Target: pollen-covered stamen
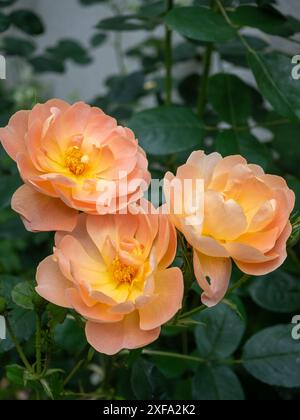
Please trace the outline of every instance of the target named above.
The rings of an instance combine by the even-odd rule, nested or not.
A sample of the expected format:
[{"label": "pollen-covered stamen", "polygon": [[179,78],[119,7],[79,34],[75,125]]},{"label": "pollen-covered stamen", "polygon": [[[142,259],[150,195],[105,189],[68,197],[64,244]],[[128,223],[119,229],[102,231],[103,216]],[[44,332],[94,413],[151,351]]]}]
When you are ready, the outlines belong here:
[{"label": "pollen-covered stamen", "polygon": [[78,176],[83,174],[89,161],[89,156],[83,154],[78,146],[72,146],[67,152],[65,156],[65,164],[68,169],[75,175]]},{"label": "pollen-covered stamen", "polygon": [[129,284],[130,285],[136,276],[138,271],[136,267],[124,264],[124,263],[120,261],[119,257],[116,257],[113,261],[111,267],[112,274],[114,279],[117,283],[125,284]]}]

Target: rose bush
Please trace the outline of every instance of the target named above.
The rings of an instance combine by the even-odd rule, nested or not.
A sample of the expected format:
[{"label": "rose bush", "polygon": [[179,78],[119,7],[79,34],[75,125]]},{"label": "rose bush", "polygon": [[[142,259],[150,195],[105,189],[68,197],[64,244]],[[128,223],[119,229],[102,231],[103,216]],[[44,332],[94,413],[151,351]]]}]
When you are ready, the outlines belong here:
[{"label": "rose bush", "polygon": [[[296,339],[297,315],[300,310],[300,217],[299,121],[300,93],[297,72],[297,41],[299,26],[295,1],[272,0],[186,0],[78,0],[74,2],[49,2],[47,9],[35,7],[45,14],[45,25],[35,11],[22,9],[20,0],[0,0],[1,66],[7,58],[7,80],[0,80],[0,279],[0,399],[183,400],[298,400],[300,385],[300,341]],[[171,217],[156,213],[136,214],[136,207],[150,182],[151,178],[183,183],[167,197]],[[78,21],[84,16],[95,32],[91,34],[76,32],[77,39],[66,38],[64,17],[77,15]],[[104,81],[105,66],[88,66],[94,58],[111,59],[114,48],[117,60]],[[88,105],[81,102],[71,105],[58,98],[46,102],[50,96],[86,98],[95,76]],[[50,37],[36,38],[53,24],[56,19],[57,39],[52,45],[44,45]],[[158,208],[166,209],[160,190],[146,197]],[[55,72],[58,85],[50,88],[47,74]],[[29,231],[49,231],[30,235],[22,226],[19,213]],[[77,66],[71,78],[62,74]],[[74,77],[80,77],[80,83],[70,86]],[[77,7],[90,6],[91,14]],[[131,35],[122,42],[127,30]],[[52,231],[56,231],[54,249]],[[175,224],[179,232],[177,245]]]}]

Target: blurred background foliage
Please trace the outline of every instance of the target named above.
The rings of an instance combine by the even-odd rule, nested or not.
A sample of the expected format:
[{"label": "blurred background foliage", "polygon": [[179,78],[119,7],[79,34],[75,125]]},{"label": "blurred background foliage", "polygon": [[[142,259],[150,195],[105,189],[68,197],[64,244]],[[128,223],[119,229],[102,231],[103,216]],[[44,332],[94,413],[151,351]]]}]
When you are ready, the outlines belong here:
[{"label": "blurred background foliage", "polygon": [[[192,150],[203,149],[208,153],[216,150],[225,155],[239,153],[268,171],[285,177],[297,195],[294,223],[294,234],[290,242],[288,259],[280,270],[262,279],[252,279],[231,294],[217,307],[203,311],[185,324],[164,326],[161,338],[148,349],[122,353],[113,358],[94,353],[86,344],[81,320],[73,313],[46,303],[34,293],[35,271],[38,262],[51,252],[52,234],[27,234],[19,219],[10,209],[11,195],[21,182],[15,166],[1,149],[0,159],[0,310],[8,320],[10,329],[7,340],[0,341],[0,399],[75,399],[79,398],[120,399],[279,400],[300,400],[300,342],[291,339],[291,318],[300,312],[300,261],[298,212],[300,208],[300,150],[299,146],[300,82],[292,79],[291,55],[269,37],[275,35],[291,42],[296,47],[299,43],[300,21],[280,11],[275,0],[196,0],[192,1],[150,0],[140,1],[78,0],[83,8],[102,3],[111,11],[111,18],[100,19],[96,27],[91,27],[89,48],[74,39],[64,39],[40,52],[35,41],[46,29],[46,23],[32,10],[24,10],[21,0],[0,0],[0,53],[8,58],[13,57],[11,69],[21,75],[15,85],[9,86],[4,79],[0,81],[0,122],[3,127],[18,109],[29,109],[36,103],[51,97],[51,92],[41,79],[41,74],[58,73],[68,77],[67,64],[70,60],[80,66],[88,65],[106,42],[111,42],[116,52],[118,67],[106,81],[106,91],[95,95],[90,102],[134,129],[141,144],[148,153],[152,177],[161,179],[167,170],[174,170],[184,162]],[[190,308],[200,305],[200,291],[179,246],[176,264],[184,268],[187,291],[186,302]],[[145,30],[147,35],[129,49],[123,49],[122,38],[127,32]],[[37,368],[34,354],[36,340],[42,347],[45,367],[38,381],[33,373]],[[15,349],[16,341],[20,343],[33,368],[23,365]],[[128,73],[126,62],[133,59],[138,62],[138,69]],[[236,268],[232,280],[233,285],[242,276]]]}]

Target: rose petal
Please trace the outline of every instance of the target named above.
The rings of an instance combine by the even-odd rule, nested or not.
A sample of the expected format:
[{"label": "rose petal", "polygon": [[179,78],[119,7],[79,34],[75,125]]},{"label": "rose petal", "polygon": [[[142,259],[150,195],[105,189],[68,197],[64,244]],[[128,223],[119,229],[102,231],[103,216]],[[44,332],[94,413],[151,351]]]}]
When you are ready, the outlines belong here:
[{"label": "rose petal", "polygon": [[36,191],[32,188],[26,185],[22,185],[14,194],[12,200],[12,206],[13,210],[20,214],[27,230],[34,232],[45,231],[72,231],[76,225],[78,215],[77,211],[67,207],[61,200],[44,195]]},{"label": "rose petal", "polygon": [[[232,266],[230,258],[215,258],[206,256],[195,251],[194,254],[194,268],[197,281],[204,292],[201,298],[203,303],[209,307],[217,305],[225,296],[230,281]],[[209,281],[206,279],[209,278]]]},{"label": "rose petal", "polygon": [[92,321],[99,322],[106,322],[110,323],[122,321],[123,316],[122,314],[114,313],[110,311],[110,307],[101,303],[98,303],[92,307],[90,307],[85,304],[77,290],[73,288],[71,288],[66,291],[66,295],[72,307],[80,314],[84,317]]},{"label": "rose petal", "polygon": [[111,324],[99,323],[88,321],[86,325],[86,333],[87,339],[90,345],[95,348],[98,352],[110,355],[116,354],[123,349],[134,349],[145,346],[156,340],[159,336],[160,332],[160,328],[156,328],[152,330],[148,331],[141,330],[139,326],[139,318],[138,313],[137,311],[124,317],[123,321]]},{"label": "rose petal", "polygon": [[171,269],[161,271],[156,274],[155,281],[155,296],[149,303],[139,309],[140,317],[140,327],[144,330],[151,330],[158,327],[167,322],[173,317],[182,306],[182,303],[184,287],[183,276],[181,270],[177,268],[169,268]]},{"label": "rose petal", "polygon": [[5,150],[12,159],[16,161],[18,154],[26,152],[25,141],[25,137],[28,127],[28,120],[30,111],[19,111],[11,118],[6,128],[0,128],[0,140]]},{"label": "rose petal", "polygon": [[72,307],[69,301],[66,296],[66,290],[73,284],[69,282],[62,274],[57,263],[53,260],[53,256],[49,256],[43,261],[38,266],[36,278],[38,286],[36,288],[37,293],[45,299],[54,304],[60,306],[67,308],[71,308]]}]

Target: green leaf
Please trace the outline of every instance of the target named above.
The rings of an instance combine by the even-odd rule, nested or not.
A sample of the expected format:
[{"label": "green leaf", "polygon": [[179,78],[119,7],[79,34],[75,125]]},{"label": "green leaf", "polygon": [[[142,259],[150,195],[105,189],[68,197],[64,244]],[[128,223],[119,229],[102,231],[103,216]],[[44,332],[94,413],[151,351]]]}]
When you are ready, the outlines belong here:
[{"label": "green leaf", "polygon": [[219,43],[228,41],[236,36],[236,32],[226,21],[222,16],[205,7],[182,7],[180,8],[175,8],[168,13],[165,19],[166,23],[170,28],[184,36],[198,41],[209,42],[217,42]]},{"label": "green leaf", "polygon": [[12,302],[12,299],[11,294],[14,287],[20,282],[19,278],[8,275],[0,275],[0,296],[4,298],[9,305],[11,306]]},{"label": "green leaf", "polygon": [[253,163],[261,166],[266,169],[271,158],[270,153],[265,145],[261,143],[250,133],[245,131],[241,131],[237,132],[233,130],[225,130],[219,134],[216,140],[216,149],[223,157],[232,155],[239,154],[246,158],[249,163]]},{"label": "green leaf", "polygon": [[90,43],[92,47],[98,47],[102,45],[107,39],[107,35],[105,33],[99,32],[101,33],[97,33],[91,38]]},{"label": "green leaf", "polygon": [[[278,161],[278,165],[284,170],[288,172],[297,176],[300,176],[300,165],[299,167],[300,153],[299,143],[298,141],[300,129],[300,124],[283,124],[272,128],[272,131],[274,135],[273,142],[273,147],[279,155]],[[300,205],[299,208],[300,211]]]},{"label": "green leaf", "polygon": [[6,31],[9,27],[11,23],[9,16],[6,15],[1,12],[0,13],[0,33]]},{"label": "green leaf", "polygon": [[292,339],[292,325],[279,325],[264,330],[255,335],[246,343],[242,358],[244,366],[249,373],[257,379],[272,386],[277,386],[289,388],[295,388],[300,387],[300,341]]},{"label": "green leaf", "polygon": [[145,79],[143,72],[138,71],[131,74],[124,76],[117,76],[110,78],[107,84],[110,90],[108,94],[108,100],[112,103],[122,105],[130,103],[136,100],[145,93],[144,87]]},{"label": "green leaf", "polygon": [[30,35],[39,35],[43,34],[45,30],[44,25],[41,19],[34,12],[27,10],[18,10],[11,13],[10,16],[11,23],[19,29],[26,33]]},{"label": "green leaf", "polygon": [[27,340],[31,337],[35,330],[35,314],[31,311],[25,310],[21,308],[16,308],[12,310],[10,315],[12,327],[17,337],[20,341]]},{"label": "green leaf", "polygon": [[[236,65],[236,66],[248,68],[247,52],[243,44],[240,39],[234,39],[226,43],[217,45],[219,53],[223,60],[227,61]],[[252,36],[248,36],[244,35],[244,38],[252,49],[258,51],[265,51],[269,44],[266,41],[256,37]]]},{"label": "green leaf", "polygon": [[157,0],[148,3],[140,7],[139,11],[139,15],[147,17],[155,17],[163,15],[167,10],[167,4],[165,0]]},{"label": "green leaf", "polygon": [[235,126],[244,125],[246,124],[248,119],[252,114],[256,103],[259,99],[259,93],[235,75],[220,73],[209,78],[208,98],[215,110],[220,116],[221,119]]},{"label": "green leaf", "polygon": [[142,400],[148,400],[153,398],[153,387],[151,379],[152,369],[153,371],[153,365],[146,361],[140,358],[134,363],[132,370],[131,377],[131,385],[134,393],[137,399]]},{"label": "green leaf", "polygon": [[293,34],[293,31],[289,25],[288,20],[282,15],[274,9],[270,9],[262,8],[251,6],[241,6],[231,13],[229,13],[229,17],[234,24],[240,27],[245,27],[245,26],[259,29],[264,32],[273,35],[278,36],[282,36],[287,37]]},{"label": "green leaf", "polygon": [[10,37],[7,37],[3,38],[1,43],[3,47],[3,49],[6,55],[11,56],[18,56],[27,57],[29,56],[35,51],[36,47],[34,43],[30,41],[24,39],[8,36]]},{"label": "green leaf", "polygon": [[23,367],[16,364],[11,364],[13,365],[6,365],[5,370],[7,378],[11,384],[15,385],[22,388],[24,387],[24,374],[25,370]]},{"label": "green leaf", "polygon": [[205,310],[194,318],[205,325],[196,326],[195,335],[199,356],[209,359],[221,359],[232,355],[239,345],[244,334],[245,330],[245,322],[226,304],[221,303],[216,306]]},{"label": "green leaf", "polygon": [[50,319],[49,322],[49,326],[52,330],[56,325],[61,324],[65,321],[67,314],[68,310],[65,308],[59,307],[53,304],[48,304],[47,307],[48,314]]},{"label": "green leaf", "polygon": [[[197,46],[192,43],[193,42],[185,41],[187,42],[182,42],[174,46],[173,53],[173,58],[174,62],[182,62],[180,61],[186,62],[186,61],[195,59],[197,55],[198,51],[197,50]],[[196,93],[195,90],[195,85],[194,88],[194,94]]]},{"label": "green leaf", "polygon": [[12,292],[12,298],[14,302],[16,305],[25,309],[33,310],[34,308],[34,303],[33,303],[36,292],[35,292],[33,284],[27,281],[19,283],[15,286]]},{"label": "green leaf", "polygon": [[60,62],[64,62],[65,60],[69,59],[73,61],[77,64],[81,64],[83,65],[91,63],[92,60],[87,51],[79,42],[71,39],[64,39],[60,40],[56,46],[47,48],[47,54],[53,57],[56,61]]},{"label": "green leaf", "polygon": [[64,63],[57,59],[50,56],[44,55],[46,56],[38,56],[31,59],[30,62],[36,72],[41,73],[53,72],[56,73],[64,73],[65,69]]},{"label": "green leaf", "polygon": [[109,0],[79,0],[79,1],[82,5],[87,6],[95,5],[99,3],[104,3],[108,1]]},{"label": "green leaf", "polygon": [[96,26],[96,28],[101,30],[118,31],[124,31],[145,30],[150,30],[154,29],[157,24],[157,22],[148,19],[142,16],[136,15],[121,15],[110,18],[107,18],[100,21]]},{"label": "green leaf", "polygon": [[12,5],[18,0],[0,0],[0,7],[7,7]]},{"label": "green leaf", "polygon": [[300,116],[300,85],[297,81],[293,79],[291,74],[292,70],[292,65],[289,57],[277,53],[263,54],[251,51],[248,56],[250,66],[253,72],[260,91],[265,98],[269,101],[277,113],[291,120],[299,120]]},{"label": "green leaf", "polygon": [[209,366],[201,366],[197,371],[193,380],[193,395],[194,399],[202,401],[213,401],[217,400],[234,401],[240,401],[245,399],[243,390],[239,380],[235,373],[229,367],[221,366],[217,367]]},{"label": "green leaf", "polygon": [[164,106],[151,109],[135,114],[128,124],[134,131],[141,145],[149,154],[156,155],[168,155],[180,152],[194,148],[201,148],[204,132],[202,122],[197,117],[189,108],[173,106]]},{"label": "green leaf", "polygon": [[[22,309],[17,307],[11,310],[8,317],[13,330],[17,338],[21,343],[29,339],[33,334],[35,330],[35,316],[34,312]],[[0,340],[0,353],[8,351],[15,347],[8,333],[8,336],[6,340]]]},{"label": "green leaf", "polygon": [[74,350],[79,351],[84,348],[86,344],[86,340],[84,332],[73,319],[66,318],[63,324],[57,325],[54,330],[54,338],[56,343],[64,350],[73,355]]},{"label": "green leaf", "polygon": [[[205,6],[209,7],[211,4],[211,0],[194,0],[193,3],[193,5],[198,6]],[[222,0],[222,4],[227,7],[228,6],[232,6],[236,1],[237,0]],[[240,2],[242,1],[244,0],[240,0]],[[253,1],[255,1],[255,0],[251,0]]]},{"label": "green leaf", "polygon": [[172,379],[174,378],[178,378],[183,375],[183,374],[187,369],[187,365],[183,360],[178,363],[178,360],[170,358],[156,356],[158,357],[152,357],[152,359],[155,365],[165,377]]},{"label": "green leaf", "polygon": [[17,175],[9,175],[1,174],[0,195],[0,209],[2,209],[10,206],[11,198],[13,194],[16,190],[21,184],[20,177]]},{"label": "green leaf", "polygon": [[287,273],[278,270],[270,275],[260,277],[252,281],[248,289],[252,298],[255,302],[257,304],[263,308],[278,313],[295,313],[300,310],[300,284],[299,279]]}]

